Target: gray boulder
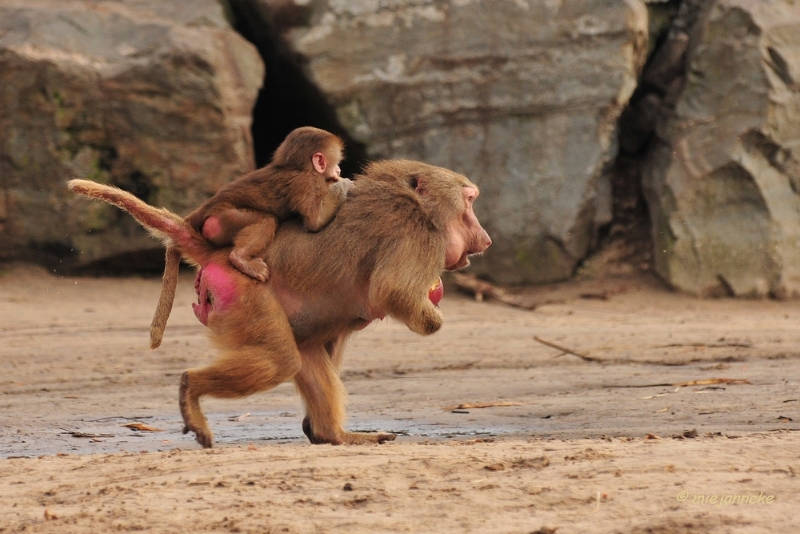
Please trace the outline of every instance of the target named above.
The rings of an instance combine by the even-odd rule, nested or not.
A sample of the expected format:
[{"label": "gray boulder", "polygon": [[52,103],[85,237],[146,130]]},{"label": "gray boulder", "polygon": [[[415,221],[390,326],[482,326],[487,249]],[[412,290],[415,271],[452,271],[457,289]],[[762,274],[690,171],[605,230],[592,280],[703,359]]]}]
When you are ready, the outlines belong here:
[{"label": "gray boulder", "polygon": [[4,0],[0,6],[0,258],[58,259],[69,265],[85,264],[101,258],[154,247],[154,243],[133,221],[107,206],[69,195],[63,184],[73,176],[121,186],[149,202],[184,213],[198,205],[218,187],[252,168],[251,111],[265,71],[257,51],[228,26],[219,3],[213,0],[160,1],[156,0],[94,1],[45,0],[34,2]]},{"label": "gray boulder", "polygon": [[495,242],[484,257],[475,262],[475,271],[505,283],[554,281],[568,278],[588,251],[599,227],[611,220],[611,187],[602,170],[616,152],[614,125],[634,89],[647,50],[647,12],[640,0],[493,1],[423,0],[381,2],[330,0],[313,5],[309,25],[290,32],[292,46],[307,58],[310,76],[335,108],[339,118],[352,137],[366,144],[371,158],[414,158],[463,172],[481,187],[482,197],[475,210]]},{"label": "gray boulder", "polygon": [[787,0],[715,0],[707,5],[689,40],[687,76],[668,90],[664,101],[677,101],[657,124],[657,142],[649,158],[643,184],[653,223],[655,270],[677,289],[698,295],[787,296],[800,294],[800,87],[800,4]]}]

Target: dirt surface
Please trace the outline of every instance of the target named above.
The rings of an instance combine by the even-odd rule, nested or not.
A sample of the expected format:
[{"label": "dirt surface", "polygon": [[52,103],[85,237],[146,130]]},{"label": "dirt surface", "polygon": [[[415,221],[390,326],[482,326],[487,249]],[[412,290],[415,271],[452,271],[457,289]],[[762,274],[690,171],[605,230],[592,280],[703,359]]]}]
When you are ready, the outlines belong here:
[{"label": "dirt surface", "polygon": [[204,408],[215,433],[216,448],[206,452],[181,432],[176,388],[181,371],[207,363],[215,355],[188,304],[194,300],[191,277],[184,275],[162,349],[148,350],[148,326],[159,290],[158,279],[64,278],[14,266],[0,278],[0,532],[346,532],[643,532],[800,532],[800,412],[800,301],[698,300],[667,292],[645,278],[590,282],[533,290],[521,297],[538,307],[530,311],[458,296],[449,285],[442,303],[446,327],[429,339],[416,336],[401,325],[386,321],[371,326],[351,339],[342,376],[350,393],[350,429],[397,431],[397,442],[367,447],[310,446],[301,434],[302,406],[290,383],[267,393],[236,401],[205,400]]}]

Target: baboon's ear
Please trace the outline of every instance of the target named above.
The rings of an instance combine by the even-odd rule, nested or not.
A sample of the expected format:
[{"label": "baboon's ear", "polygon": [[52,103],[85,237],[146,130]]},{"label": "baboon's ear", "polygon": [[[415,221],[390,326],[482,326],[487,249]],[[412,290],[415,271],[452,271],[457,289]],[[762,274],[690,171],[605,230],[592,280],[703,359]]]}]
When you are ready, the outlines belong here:
[{"label": "baboon's ear", "polygon": [[408,181],[410,187],[415,190],[416,193],[420,195],[425,195],[427,191],[425,178],[420,176],[416,174],[411,174]]},{"label": "baboon's ear", "polygon": [[324,174],[326,170],[328,165],[326,156],[322,152],[318,152],[312,155],[312,163],[316,171],[321,174]]}]

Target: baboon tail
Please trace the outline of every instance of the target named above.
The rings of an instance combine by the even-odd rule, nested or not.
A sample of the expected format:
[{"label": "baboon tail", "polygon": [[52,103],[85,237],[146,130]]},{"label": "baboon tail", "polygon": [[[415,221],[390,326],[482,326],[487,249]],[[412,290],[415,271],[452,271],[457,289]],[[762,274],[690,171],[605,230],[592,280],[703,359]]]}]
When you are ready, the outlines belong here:
[{"label": "baboon tail", "polygon": [[166,248],[166,262],[160,298],[151,326],[150,347],[154,349],[160,346],[164,332],[174,302],[181,255],[193,264],[202,265],[207,264],[213,250],[210,244],[180,216],[166,209],[151,206],[129,193],[118,188],[80,179],[68,181],[67,186],[70,190],[87,197],[104,201],[126,211],[155,237],[161,240]]},{"label": "baboon tail", "polygon": [[181,252],[174,248],[166,248],[165,267],[159,301],[151,323],[150,334],[150,349],[157,349],[161,344],[168,319],[172,309],[175,297],[179,272],[179,266],[181,258]]},{"label": "baboon tail", "polygon": [[178,248],[189,261],[199,264],[205,263],[211,251],[211,247],[202,236],[186,223],[182,217],[166,209],[151,206],[129,193],[118,188],[86,180],[75,179],[68,181],[67,186],[70,190],[87,197],[100,200],[116,206],[128,213],[154,236],[162,241],[167,248]]}]

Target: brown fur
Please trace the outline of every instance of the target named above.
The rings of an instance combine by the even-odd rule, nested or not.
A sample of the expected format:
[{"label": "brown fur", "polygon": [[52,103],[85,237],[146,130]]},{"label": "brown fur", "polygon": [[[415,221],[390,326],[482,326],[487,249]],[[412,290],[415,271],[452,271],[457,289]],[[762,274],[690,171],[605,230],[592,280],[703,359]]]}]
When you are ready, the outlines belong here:
[{"label": "brown fur", "polygon": [[209,322],[211,342],[219,349],[219,355],[211,365],[201,368],[188,370],[182,374],[179,392],[179,403],[184,422],[184,433],[191,431],[195,432],[198,443],[207,448],[212,446],[213,436],[200,407],[199,401],[203,395],[218,398],[239,398],[270,389],[294,377],[300,369],[302,360],[285,313],[269,286],[248,277],[237,274],[235,278],[240,298],[235,307]]},{"label": "brown fur", "polygon": [[[355,183],[336,218],[320,233],[308,233],[296,222],[283,223],[265,257],[273,269],[269,284],[262,284],[227,266],[239,296],[235,304],[224,312],[207,316],[212,338],[222,355],[209,367],[187,371],[181,378],[179,401],[186,429],[194,431],[200,444],[211,447],[212,435],[198,402],[204,395],[226,398],[239,397],[266,390],[292,377],[307,409],[302,428],[312,443],[352,444],[392,440],[394,434],[345,432],[346,393],[339,376],[347,336],[376,319],[389,316],[405,323],[414,331],[424,335],[437,331],[442,323],[441,313],[428,299],[428,289],[444,268],[463,265],[468,254],[484,251],[492,242],[473,215],[471,203],[478,189],[463,176],[443,169],[405,160],[373,163]],[[130,212],[141,222],[156,226],[155,233],[162,236],[167,229],[167,242],[183,252],[199,249],[203,258],[190,257],[196,264],[230,266],[225,251],[194,242],[201,239],[193,228],[166,212],[125,197],[105,186],[69,183],[76,192],[114,203]]]},{"label": "brown fur", "polygon": [[[218,248],[233,245],[230,255],[230,262],[244,274],[263,282],[269,278],[269,267],[262,257],[272,242],[279,223],[293,214],[301,215],[307,231],[316,232],[329,223],[344,200],[346,189],[330,185],[339,181],[339,164],[342,160],[343,142],[338,136],[314,127],[301,127],[292,131],[277,149],[270,164],[246,175],[224,186],[211,198],[186,217],[186,222]],[[168,248],[161,295],[151,325],[151,348],[156,349],[160,344],[174,300],[179,264],[179,255]],[[205,225],[212,216],[219,224],[220,232],[212,236],[207,233]]]}]

